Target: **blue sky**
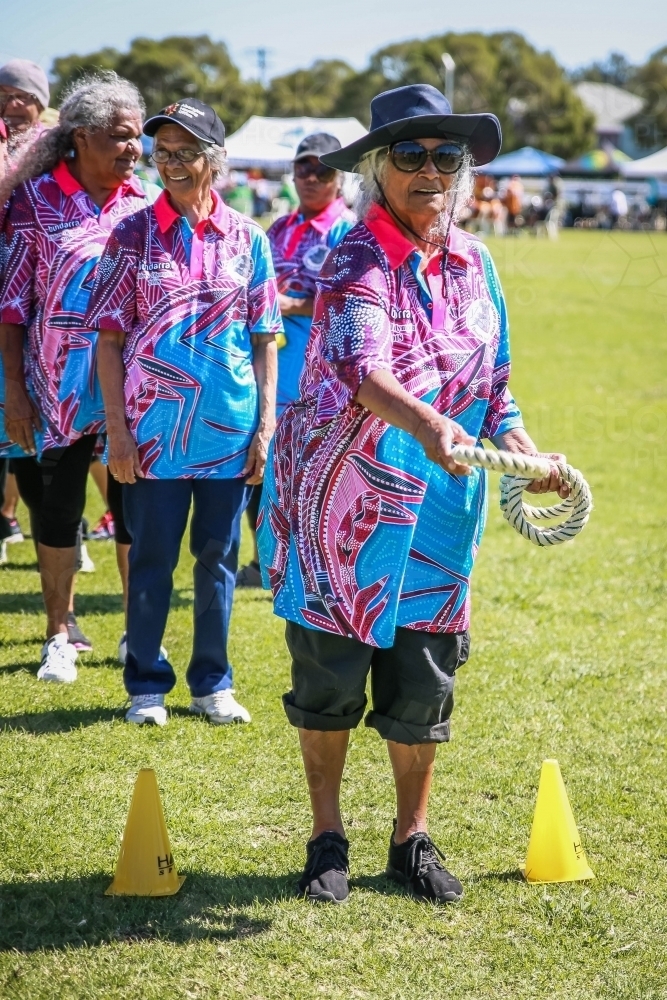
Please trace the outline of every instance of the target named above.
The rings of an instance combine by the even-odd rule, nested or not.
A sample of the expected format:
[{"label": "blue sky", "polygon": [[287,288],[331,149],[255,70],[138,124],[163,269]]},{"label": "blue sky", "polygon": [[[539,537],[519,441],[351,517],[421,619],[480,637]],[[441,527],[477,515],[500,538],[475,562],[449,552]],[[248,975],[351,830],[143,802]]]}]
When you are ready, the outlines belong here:
[{"label": "blue sky", "polygon": [[636,0],[631,4],[617,0],[553,0],[549,4],[536,0],[483,0],[441,3],[430,0],[340,0],[328,4],[318,0],[198,0],[96,0],[3,0],[0,62],[18,56],[32,59],[48,69],[54,56],[89,52],[108,45],[124,49],[132,38],[141,35],[157,38],[170,34],[206,34],[225,41],[246,76],[255,75],[252,49],[262,45],[269,49],[269,76],[310,64],[317,57],[341,57],[360,69],[371,52],[383,44],[447,31],[516,29],[540,49],[550,49],[565,66],[572,67],[606,56],[611,50],[621,51],[634,61],[640,61],[659,46],[667,44],[667,7],[664,0]]}]

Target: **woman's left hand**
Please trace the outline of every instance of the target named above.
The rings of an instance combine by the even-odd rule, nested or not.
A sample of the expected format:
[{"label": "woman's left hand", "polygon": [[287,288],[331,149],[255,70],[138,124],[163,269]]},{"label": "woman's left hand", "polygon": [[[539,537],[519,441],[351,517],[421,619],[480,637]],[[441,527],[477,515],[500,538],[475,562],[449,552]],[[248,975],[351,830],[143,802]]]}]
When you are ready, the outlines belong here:
[{"label": "woman's left hand", "polygon": [[[536,494],[540,494],[552,492],[556,492],[561,499],[566,499],[570,493],[570,488],[567,483],[561,482],[557,469],[554,466],[550,475],[542,479],[532,481],[525,491]],[[546,458],[555,463],[566,464],[566,459],[565,455],[557,453],[538,453],[542,458]]]},{"label": "woman's left hand", "polygon": [[256,432],[251,442],[245,466],[242,474],[248,476],[246,481],[247,485],[260,485],[263,481],[269,445],[274,431],[274,427],[260,427]]}]

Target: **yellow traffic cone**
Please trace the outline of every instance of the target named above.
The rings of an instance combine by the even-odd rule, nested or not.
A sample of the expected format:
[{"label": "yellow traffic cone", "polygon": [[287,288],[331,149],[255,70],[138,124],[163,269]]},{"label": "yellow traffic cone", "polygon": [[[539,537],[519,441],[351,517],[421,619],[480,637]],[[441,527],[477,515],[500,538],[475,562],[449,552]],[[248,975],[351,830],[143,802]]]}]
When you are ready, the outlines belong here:
[{"label": "yellow traffic cone", "polygon": [[185,879],[178,876],[171,851],[158,789],[155,771],[149,768],[140,769],[135,785],[113,882],[106,891],[106,895],[161,896],[172,895],[178,892]]},{"label": "yellow traffic cone", "polygon": [[579,836],[557,760],[545,760],[542,766],[536,806],[523,876],[531,883],[545,883],[575,881],[596,878],[588,864]]}]

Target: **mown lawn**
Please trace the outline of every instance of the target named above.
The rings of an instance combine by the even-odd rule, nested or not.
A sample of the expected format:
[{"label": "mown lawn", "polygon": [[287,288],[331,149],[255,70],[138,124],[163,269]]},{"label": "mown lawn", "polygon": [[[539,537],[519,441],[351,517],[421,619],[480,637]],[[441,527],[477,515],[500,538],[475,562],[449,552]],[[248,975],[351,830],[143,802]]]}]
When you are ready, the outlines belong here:
[{"label": "mown lawn", "polygon": [[[181,681],[168,700],[173,714],[165,730],[138,730],[123,723],[124,692],[114,656],[123,618],[111,544],[90,544],[98,573],[81,578],[76,610],[96,652],[82,657],[78,683],[68,688],[40,684],[35,679],[43,624],[31,543],[10,548],[11,564],[0,573],[0,998],[170,1000],[174,998],[464,998],[654,1000],[667,998],[667,843],[666,494],[663,471],[667,425],[667,235],[566,232],[558,242],[507,239],[493,244],[512,318],[515,394],[542,449],[563,450],[589,479],[597,506],[588,528],[574,543],[547,552],[530,546],[501,521],[495,502],[474,579],[473,656],[459,677],[453,741],[440,752],[431,812],[432,833],[467,888],[463,904],[438,910],[418,905],[391,888],[382,875],[393,810],[389,766],[378,736],[362,727],[353,736],[344,787],[354,890],[346,907],[311,907],[292,895],[309,826],[295,732],[287,725],[279,702],[290,672],[281,629],[265,593],[239,594],[231,640],[238,696],[254,715],[252,726],[219,730],[187,715],[188,694]],[[175,860],[187,879],[179,896],[151,901],[106,897],[136,773],[143,765],[156,768]],[[547,887],[525,884],[517,872],[525,856],[541,760],[558,757],[595,881]],[[173,661],[182,673],[188,658],[192,597],[189,555],[180,565],[166,640]],[[91,518],[100,511],[91,483]]]}]

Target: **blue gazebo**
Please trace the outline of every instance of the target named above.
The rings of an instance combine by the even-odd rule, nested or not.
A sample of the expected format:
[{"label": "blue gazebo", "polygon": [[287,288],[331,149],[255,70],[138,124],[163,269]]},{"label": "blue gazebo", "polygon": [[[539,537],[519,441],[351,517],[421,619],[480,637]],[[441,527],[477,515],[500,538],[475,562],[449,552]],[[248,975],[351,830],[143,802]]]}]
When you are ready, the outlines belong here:
[{"label": "blue gazebo", "polygon": [[477,171],[483,174],[498,177],[502,177],[514,175],[544,177],[558,173],[561,167],[565,166],[565,160],[561,158],[530,146],[526,146],[520,149],[500,156],[487,165],[478,166]]}]

